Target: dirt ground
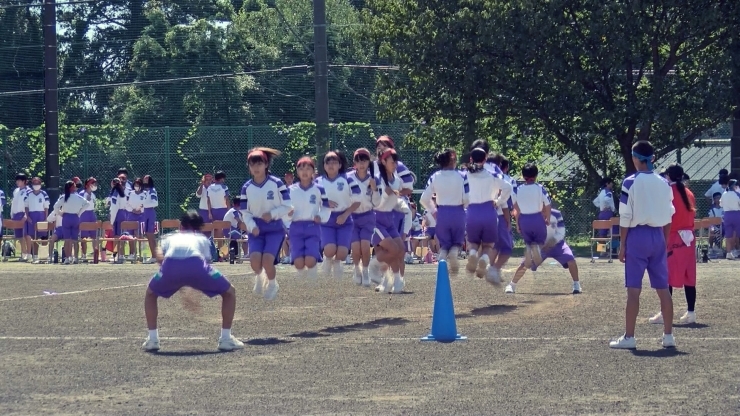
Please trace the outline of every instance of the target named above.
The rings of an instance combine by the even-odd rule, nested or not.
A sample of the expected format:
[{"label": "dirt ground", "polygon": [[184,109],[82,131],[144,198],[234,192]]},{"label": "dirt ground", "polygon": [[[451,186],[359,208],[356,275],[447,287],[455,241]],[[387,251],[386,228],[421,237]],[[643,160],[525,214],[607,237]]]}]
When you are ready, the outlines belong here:
[{"label": "dirt ground", "polygon": [[[459,332],[469,340],[447,344],[419,342],[419,338],[429,333],[436,275],[436,266],[409,266],[406,273],[407,293],[399,295],[378,294],[352,284],[348,267],[344,280],[323,279],[318,282],[300,280],[291,268],[281,265],[277,276],[281,286],[277,301],[270,303],[252,294],[248,265],[219,265],[237,288],[238,304],[233,333],[248,344],[243,351],[220,353],[215,348],[220,326],[220,300],[203,298],[201,314],[184,311],[178,296],[160,302],[160,331],[162,350],[154,355],[139,350],[146,335],[142,295],[156,265],[47,265],[0,263],[0,414],[375,414],[490,414],[513,415],[558,414],[740,414],[740,283],[736,262],[724,261],[699,265],[697,313],[699,324],[676,327],[677,350],[663,350],[658,342],[662,327],[648,324],[646,319],[658,310],[658,298],[649,290],[643,291],[636,352],[609,350],[607,341],[623,333],[624,308],[623,265],[579,259],[584,294],[573,296],[567,270],[547,263],[534,275],[528,273],[518,286],[517,295],[504,295],[503,289],[464,275],[451,279]],[[676,319],[686,310],[683,292],[678,291],[675,300]]]}]

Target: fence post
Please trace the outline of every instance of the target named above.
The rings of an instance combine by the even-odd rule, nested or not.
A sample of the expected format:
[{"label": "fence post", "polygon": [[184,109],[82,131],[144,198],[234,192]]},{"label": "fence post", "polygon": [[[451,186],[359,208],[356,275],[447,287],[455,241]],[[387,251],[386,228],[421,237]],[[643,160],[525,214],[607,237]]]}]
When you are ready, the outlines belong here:
[{"label": "fence post", "polygon": [[170,157],[171,159],[170,144],[170,129],[167,125],[164,129],[164,141],[165,163],[165,184],[166,182],[165,192],[166,198],[165,196],[166,205],[167,219],[172,218],[171,207],[171,187],[171,164]]}]

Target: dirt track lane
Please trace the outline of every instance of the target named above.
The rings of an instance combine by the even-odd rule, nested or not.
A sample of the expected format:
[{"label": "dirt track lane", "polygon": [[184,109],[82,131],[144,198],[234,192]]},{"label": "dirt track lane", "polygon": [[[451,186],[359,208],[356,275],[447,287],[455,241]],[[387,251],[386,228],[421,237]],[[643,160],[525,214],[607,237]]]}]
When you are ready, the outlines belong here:
[{"label": "dirt track lane", "polygon": [[[142,265],[38,266],[4,263],[0,268],[0,414],[311,414],[692,414],[740,414],[740,286],[735,263],[726,261],[699,265],[698,325],[676,328],[678,351],[663,350],[658,342],[662,327],[645,323],[658,307],[657,296],[645,289],[637,332],[638,351],[611,351],[606,344],[623,331],[624,295],[621,264],[580,262],[585,294],[572,296],[567,271],[549,264],[524,278],[513,297],[473,277],[452,278],[458,330],[470,340],[451,344],[423,343],[417,340],[429,332],[436,269],[431,266],[408,266],[406,294],[391,297],[353,286],[347,267],[344,281],[322,279],[318,284],[300,280],[287,266],[279,270],[281,289],[277,301],[269,303],[251,294],[246,265],[218,266],[237,286],[238,304],[233,333],[249,344],[243,352],[219,353],[215,348],[220,324],[220,300],[202,299],[203,312],[196,316],[182,309],[178,297],[160,301],[161,353],[147,354],[138,349],[146,336],[142,299],[145,285],[156,267]],[[675,298],[676,319],[686,310],[682,291]]]}]

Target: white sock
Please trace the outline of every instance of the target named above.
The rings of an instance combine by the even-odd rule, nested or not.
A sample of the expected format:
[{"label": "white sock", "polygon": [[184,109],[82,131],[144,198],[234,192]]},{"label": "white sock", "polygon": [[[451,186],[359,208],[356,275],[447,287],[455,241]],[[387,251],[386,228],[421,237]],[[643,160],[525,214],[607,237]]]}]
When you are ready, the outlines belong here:
[{"label": "white sock", "polygon": [[355,264],[354,267],[355,272],[357,273],[361,272],[361,269],[359,264]]},{"label": "white sock", "polygon": [[158,340],[158,329],[148,330],[149,334],[149,339],[152,340]]},{"label": "white sock", "polygon": [[470,257],[477,256],[477,250],[473,249],[471,249],[469,253]]},{"label": "white sock", "polygon": [[318,278],[318,274],[317,267],[315,266],[313,267],[305,269],[307,270],[307,276],[310,278]]},{"label": "white sock", "polygon": [[400,271],[398,272],[394,272],[394,280],[396,280],[400,281],[402,278],[401,273],[400,275]]},{"label": "white sock", "polygon": [[490,264],[489,258],[487,254],[483,254],[480,258],[480,260],[483,260],[486,264]]},{"label": "white sock", "polygon": [[221,339],[229,339],[231,336],[231,329],[222,328],[221,331]]}]

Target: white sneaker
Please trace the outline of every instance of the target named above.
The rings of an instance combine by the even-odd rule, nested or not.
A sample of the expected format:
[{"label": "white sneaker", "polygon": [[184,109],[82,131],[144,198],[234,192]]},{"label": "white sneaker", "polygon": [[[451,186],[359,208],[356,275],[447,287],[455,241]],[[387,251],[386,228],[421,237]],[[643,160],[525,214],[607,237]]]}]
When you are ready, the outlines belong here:
[{"label": "white sneaker", "polygon": [[515,284],[511,283],[510,283],[506,286],[505,290],[505,294],[514,294],[515,292]]},{"label": "white sneaker", "polygon": [[321,274],[326,277],[331,277],[332,271],[332,260],[328,259],[324,256],[323,261],[321,267]]},{"label": "white sneaker", "polygon": [[648,322],[651,324],[663,324],[664,322],[663,315],[662,317],[662,312],[660,312],[648,319]]},{"label": "white sneaker", "polygon": [[540,247],[537,245],[533,245],[531,249],[531,253],[533,265],[539,266],[543,261]]},{"label": "white sneaker", "polygon": [[41,262],[38,257],[39,256],[33,256],[33,260],[32,264],[40,264]]},{"label": "white sneaker", "polygon": [[662,341],[662,346],[665,348],[675,348],[676,346],[675,339],[673,335],[671,334],[663,334]]},{"label": "white sneaker", "polygon": [[403,277],[399,278],[394,278],[393,286],[391,291],[390,289],[390,293],[397,294],[398,294],[402,293],[405,287],[405,283]]},{"label": "white sneaker", "polygon": [[[477,277],[482,279],[486,277],[487,273],[488,262],[486,260],[487,256],[482,256],[484,257],[479,258],[477,262],[477,267],[475,271],[475,273]],[[492,265],[491,268],[495,268]]]},{"label": "white sneaker", "polygon": [[361,269],[359,267],[355,267],[353,273],[353,282],[357,285],[362,285],[362,281],[363,277]]},{"label": "white sneaker", "polygon": [[636,349],[636,341],[635,337],[626,338],[624,334],[616,340],[610,342],[609,344],[610,348],[619,349]]},{"label": "white sneaker", "polygon": [[143,344],[142,347],[145,351],[157,351],[161,348],[160,347],[159,339],[152,339],[148,336],[146,340]]},{"label": "white sneaker", "polygon": [[334,260],[332,266],[333,264],[333,277],[337,279],[341,279],[343,276],[343,266],[342,262],[338,260]]},{"label": "white sneaker", "polygon": [[264,289],[266,277],[262,271],[261,273],[255,276],[255,281],[253,289],[253,292],[258,295],[262,295]]},{"label": "white sneaker", "polygon": [[383,275],[381,267],[381,263],[374,257],[369,261],[368,271],[368,275],[371,282],[377,285],[381,283],[383,279]]},{"label": "white sneaker", "polygon": [[264,296],[265,300],[271,301],[276,299],[278,292],[279,288],[279,284],[277,283],[276,279],[271,279],[273,280],[268,280],[264,290]]},{"label": "white sneaker", "polygon": [[573,282],[572,289],[572,294],[578,294],[582,293],[582,289],[580,283],[581,282]]},{"label": "white sneaker", "polygon": [[501,274],[500,269],[496,268],[494,265],[490,265],[488,269],[485,277],[487,282],[492,284],[495,285],[500,285],[501,283]]},{"label": "white sneaker", "polygon": [[363,287],[370,287],[371,283],[369,275],[369,271],[367,267],[362,270],[362,274],[361,283]]},{"label": "white sneaker", "polygon": [[218,349],[222,351],[231,351],[244,348],[244,343],[232,335],[228,338],[220,338],[218,342]]},{"label": "white sneaker", "polygon": [[735,254],[732,252],[728,252],[726,256],[726,259],[729,260],[735,260],[736,258]]},{"label": "white sneaker", "polygon": [[85,263],[87,262],[87,258],[86,254],[82,254],[81,258],[80,256],[80,261]]},{"label": "white sneaker", "polygon": [[151,257],[144,261],[144,264],[153,264],[157,262],[156,258],[152,257]]},{"label": "white sneaker", "polygon": [[695,312],[690,311],[686,311],[680,318],[679,323],[684,324],[691,324],[696,323],[696,316]]},{"label": "white sneaker", "polygon": [[455,249],[451,250],[448,256],[448,265],[450,274],[455,275],[457,275],[459,271],[459,266],[458,253]]},{"label": "white sneaker", "polygon": [[391,287],[390,281],[389,281],[387,273],[384,273],[382,277],[382,281],[381,282],[375,289],[376,292],[380,293],[384,293],[385,291]]},{"label": "white sneaker", "polygon": [[525,267],[530,268],[532,267],[532,249],[530,245],[526,245],[525,250],[523,263]]},{"label": "white sneaker", "polygon": [[476,254],[472,254],[467,258],[466,271],[471,274],[475,273],[477,269],[478,259],[478,255]]}]

